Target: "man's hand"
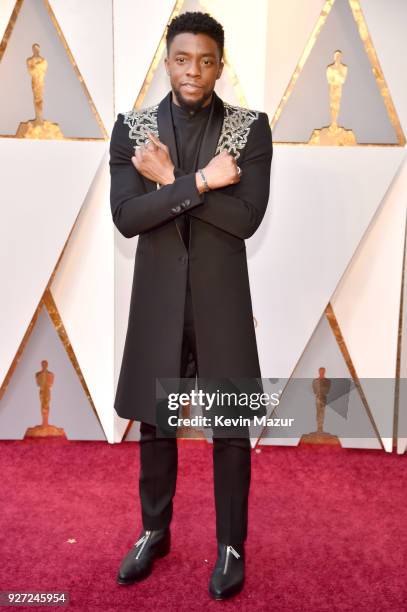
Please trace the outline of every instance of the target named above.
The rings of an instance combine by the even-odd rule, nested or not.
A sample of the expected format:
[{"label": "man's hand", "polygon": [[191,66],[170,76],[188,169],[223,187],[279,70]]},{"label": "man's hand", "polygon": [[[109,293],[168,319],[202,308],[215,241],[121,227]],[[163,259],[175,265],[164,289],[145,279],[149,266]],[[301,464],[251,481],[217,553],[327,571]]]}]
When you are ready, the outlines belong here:
[{"label": "man's hand", "polygon": [[[215,189],[227,186],[231,184],[238,183],[240,180],[240,176],[235,158],[231,154],[226,151],[222,151],[212,159],[203,170],[209,189]],[[197,173],[197,185],[200,192],[201,190],[201,184],[202,182],[199,178],[199,173]]]},{"label": "man's hand", "polygon": [[162,185],[173,183],[175,179],[174,174],[174,165],[171,159],[167,145],[161,142],[153,133],[149,132],[148,135],[150,142],[135,149],[135,154],[131,159],[136,169],[144,176],[149,179]]}]

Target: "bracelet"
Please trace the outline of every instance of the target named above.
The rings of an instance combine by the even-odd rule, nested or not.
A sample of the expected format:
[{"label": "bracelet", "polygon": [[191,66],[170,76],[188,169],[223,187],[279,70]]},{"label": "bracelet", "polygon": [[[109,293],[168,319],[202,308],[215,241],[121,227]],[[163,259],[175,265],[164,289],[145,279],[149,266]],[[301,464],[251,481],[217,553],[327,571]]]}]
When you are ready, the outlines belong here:
[{"label": "bracelet", "polygon": [[198,171],[201,177],[204,187],[205,192],[209,191],[209,187],[205,176],[202,169],[198,169]]}]

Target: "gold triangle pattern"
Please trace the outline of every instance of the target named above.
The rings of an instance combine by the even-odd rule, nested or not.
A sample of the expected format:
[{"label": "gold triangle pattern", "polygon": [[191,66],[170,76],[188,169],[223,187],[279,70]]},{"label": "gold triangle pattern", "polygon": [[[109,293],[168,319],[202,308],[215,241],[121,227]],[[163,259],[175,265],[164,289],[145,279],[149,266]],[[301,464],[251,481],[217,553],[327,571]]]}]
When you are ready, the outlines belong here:
[{"label": "gold triangle pattern", "polygon": [[[388,87],[363,14],[360,5],[360,0],[346,0],[348,1],[367,55],[369,59],[376,82],[382,97],[391,123],[397,136],[398,144],[359,144],[356,146],[404,146],[406,143],[406,139],[402,129],[401,124]],[[318,37],[326,22],[328,16],[336,0],[325,0],[321,13],[313,29],[298,63],[276,111],[270,123],[271,128],[274,129],[289,98],[295,87],[300,74],[309,57]],[[307,144],[305,143],[298,143],[276,142],[276,144],[283,144],[292,146]]]},{"label": "gold triangle pattern", "polygon": [[400,392],[400,378],[401,366],[402,346],[403,328],[407,323],[404,319],[403,314],[405,306],[404,301],[404,292],[405,284],[407,280],[405,275],[407,262],[407,215],[406,213],[404,240],[402,268],[401,290],[400,295],[399,322],[398,326],[397,347],[395,382],[394,420],[393,423],[393,446],[397,448],[399,416]]},{"label": "gold triangle pattern", "polygon": [[[64,137],[63,140],[80,141],[93,141],[108,140],[109,136],[95,105],[82,75],[66,40],[62,30],[50,5],[48,0],[44,0],[44,4],[65,50],[71,64],[82,87],[91,109],[95,117],[97,123],[103,136],[102,138]],[[16,0],[16,2],[8,23],[2,40],[0,44],[0,63],[6,50],[7,46],[20,12],[24,0]],[[1,138],[18,138],[14,135],[0,135]]]},{"label": "gold triangle pattern", "polygon": [[86,396],[99,423],[102,430],[104,432],[103,426],[100,420],[90,392],[81,369],[58,310],[50,290],[56,273],[64,254],[76,224],[75,221],[60,255],[37,307],[29,324],[14,358],[0,387],[0,402],[4,395],[15,371],[21,359],[31,334],[34,328],[40,313],[42,307],[45,307],[65,349],[65,350],[78,377]]},{"label": "gold triangle pattern", "polygon": [[[384,450],[384,446],[379,432],[373,417],[366,397],[364,393],[358,376],[350,355],[331,304],[329,303],[326,308],[324,313],[334,335],[336,341],[341,352],[347,367],[354,382],[364,408],[382,449]],[[308,342],[300,356],[293,370],[294,371],[310,343]],[[258,445],[266,428],[264,426],[257,439],[255,446]],[[318,440],[312,441],[303,440],[303,443],[318,443]],[[287,386],[292,377],[292,374],[285,385]],[[284,389],[282,395],[284,394]]]}]

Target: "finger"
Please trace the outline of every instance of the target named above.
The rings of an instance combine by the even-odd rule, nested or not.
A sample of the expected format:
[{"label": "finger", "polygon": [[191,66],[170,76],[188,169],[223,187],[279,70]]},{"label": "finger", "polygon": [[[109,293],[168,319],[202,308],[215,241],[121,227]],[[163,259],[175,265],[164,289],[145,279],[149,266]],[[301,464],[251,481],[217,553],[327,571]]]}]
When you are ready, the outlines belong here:
[{"label": "finger", "polygon": [[226,161],[230,169],[231,169],[235,172],[237,172],[237,164],[235,159],[233,156],[229,155]]},{"label": "finger", "polygon": [[156,151],[158,147],[154,142],[150,141],[145,145],[145,149],[149,151]]},{"label": "finger", "polygon": [[140,163],[142,159],[142,156],[141,147],[137,147],[137,149],[135,151],[135,158],[138,163]]},{"label": "finger", "polygon": [[148,132],[148,135],[151,141],[158,147],[163,148],[165,149],[166,147],[159,139],[159,138],[155,136],[156,135],[151,132]]},{"label": "finger", "polygon": [[236,171],[235,177],[234,180],[235,184],[236,183],[240,182],[241,174],[241,172],[239,172],[239,168],[236,163],[235,171]]},{"label": "finger", "polygon": [[162,144],[159,139],[153,132],[149,131],[147,133],[150,140],[156,144],[157,146],[160,144]]}]

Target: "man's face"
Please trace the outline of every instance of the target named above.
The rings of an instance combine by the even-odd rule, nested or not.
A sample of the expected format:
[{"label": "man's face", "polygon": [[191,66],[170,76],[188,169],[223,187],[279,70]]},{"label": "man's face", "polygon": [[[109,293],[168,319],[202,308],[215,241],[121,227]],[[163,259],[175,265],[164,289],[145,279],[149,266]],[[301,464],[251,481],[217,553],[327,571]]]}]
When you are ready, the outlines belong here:
[{"label": "man's face", "polygon": [[220,53],[216,42],[206,34],[182,33],[175,36],[171,43],[165,63],[166,71],[169,76],[173,94],[175,98],[174,102],[188,110],[197,110],[209,104],[216,81],[221,75],[223,68],[223,63],[220,58]]}]

